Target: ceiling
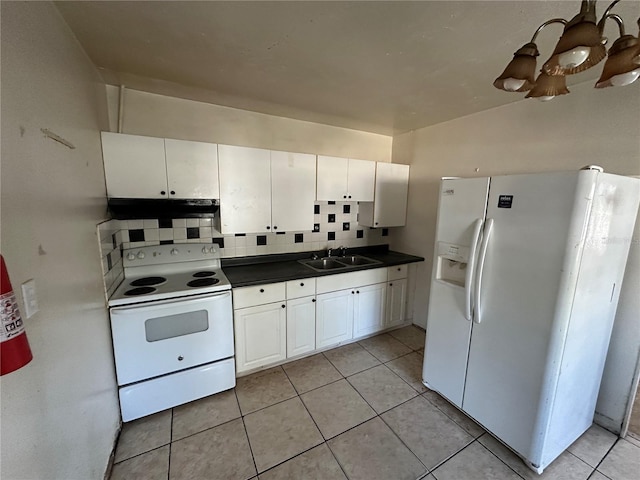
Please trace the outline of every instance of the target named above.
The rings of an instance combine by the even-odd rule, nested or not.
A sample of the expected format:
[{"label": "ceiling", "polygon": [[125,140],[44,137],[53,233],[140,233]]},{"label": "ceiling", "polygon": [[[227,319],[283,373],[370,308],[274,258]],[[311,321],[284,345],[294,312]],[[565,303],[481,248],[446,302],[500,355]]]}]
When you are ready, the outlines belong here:
[{"label": "ceiling", "polygon": [[[305,2],[183,1],[147,2],[56,1],[56,6],[108,84],[276,115],[389,135],[412,130],[521,100],[524,94],[500,92],[491,85],[521,45],[529,41],[538,25],[553,17],[572,18],[579,10],[579,1],[536,1]],[[562,29],[558,24],[546,28],[538,37],[539,65],[549,56]],[[628,33],[636,34],[636,20],[640,15],[640,1],[625,0],[613,9],[625,19]],[[577,82],[596,81],[602,69],[601,65],[569,78],[569,87]],[[605,34],[612,44],[618,33],[613,22],[608,22]],[[598,4],[599,16],[608,3]]]}]

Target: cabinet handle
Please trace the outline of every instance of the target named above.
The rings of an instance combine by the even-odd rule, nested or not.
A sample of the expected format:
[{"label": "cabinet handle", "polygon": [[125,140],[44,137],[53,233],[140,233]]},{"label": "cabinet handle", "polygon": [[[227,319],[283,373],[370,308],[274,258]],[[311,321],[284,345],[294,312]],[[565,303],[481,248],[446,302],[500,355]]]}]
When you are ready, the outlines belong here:
[{"label": "cabinet handle", "polygon": [[353,292],[352,290],[352,294],[355,294],[354,290]]},{"label": "cabinet handle", "polygon": [[375,225],[378,225],[379,223],[380,222],[375,222]]},{"label": "cabinet handle", "polygon": [[396,269],[398,270],[396,271],[401,271],[401,267],[400,267]]},{"label": "cabinet handle", "polygon": [[271,227],[270,226],[266,226],[266,228],[268,231]]},{"label": "cabinet handle", "polygon": [[171,190],[173,191],[170,191],[171,196],[172,195],[175,195],[175,191]]},{"label": "cabinet handle", "polygon": [[260,289],[260,293],[264,293],[264,289]]},{"label": "cabinet handle", "polygon": [[180,356],[177,357],[178,361],[182,361],[184,358],[184,357],[180,355]]},{"label": "cabinet handle", "polygon": [[282,308],[286,308],[286,305],[284,304],[283,303]]},{"label": "cabinet handle", "polygon": [[350,194],[348,197],[349,199],[353,197],[351,196]]},{"label": "cabinet handle", "polygon": [[162,194],[160,195],[165,195],[166,194],[166,190],[165,192],[164,190],[160,192]]},{"label": "cabinet handle", "polygon": [[304,283],[300,283],[300,286],[303,287],[304,285]]},{"label": "cabinet handle", "polygon": [[316,300],[315,297],[314,299],[313,297],[312,302],[314,302],[315,304]]},{"label": "cabinet handle", "polygon": [[277,226],[274,226],[273,229],[276,230],[277,230]]},{"label": "cabinet handle", "polygon": [[361,292],[357,291],[355,292],[358,294]]},{"label": "cabinet handle", "polygon": [[342,197],[346,199],[348,197],[345,195]]},{"label": "cabinet handle", "polygon": [[393,286],[393,283],[388,284],[391,286]]}]

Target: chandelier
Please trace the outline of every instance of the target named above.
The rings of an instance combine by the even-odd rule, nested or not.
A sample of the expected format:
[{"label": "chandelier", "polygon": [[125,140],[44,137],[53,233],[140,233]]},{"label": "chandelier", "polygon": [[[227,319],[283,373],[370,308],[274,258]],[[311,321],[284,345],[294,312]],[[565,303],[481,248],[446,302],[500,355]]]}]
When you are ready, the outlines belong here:
[{"label": "chandelier", "polygon": [[[555,18],[545,22],[537,28],[530,42],[516,51],[513,58],[504,71],[493,83],[496,88],[511,92],[529,92],[525,97],[548,101],[556,96],[570,93],[566,86],[566,76],[581,72],[594,66],[607,57],[601,76],[595,84],[595,88],[629,85],[640,77],[640,42],[638,37],[626,34],[622,18],[610,11],[620,0],[613,1],[606,10],[599,22],[596,21],[595,0],[582,0],[579,14],[569,21],[561,18]],[[540,55],[535,41],[539,33],[548,26],[556,23],[564,24],[564,30],[551,56],[544,64],[535,81],[536,57]],[[609,18],[618,24],[620,36],[607,52],[605,46],[608,40],[603,35],[605,23]],[[640,17],[637,23],[640,29]]]}]

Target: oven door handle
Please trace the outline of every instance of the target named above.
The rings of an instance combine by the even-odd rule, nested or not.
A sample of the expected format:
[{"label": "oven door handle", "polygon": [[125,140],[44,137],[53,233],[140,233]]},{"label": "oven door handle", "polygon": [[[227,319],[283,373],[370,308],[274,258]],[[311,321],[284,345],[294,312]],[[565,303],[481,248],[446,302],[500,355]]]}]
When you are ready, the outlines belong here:
[{"label": "oven door handle", "polygon": [[187,302],[191,305],[196,305],[201,303],[208,302],[215,300],[221,300],[231,296],[231,290],[226,290],[218,293],[204,295],[179,297],[163,300],[149,302],[140,304],[119,306],[110,308],[111,313],[124,312],[129,312],[133,311],[140,312],[157,309],[159,307],[166,307],[180,304],[181,303]]}]

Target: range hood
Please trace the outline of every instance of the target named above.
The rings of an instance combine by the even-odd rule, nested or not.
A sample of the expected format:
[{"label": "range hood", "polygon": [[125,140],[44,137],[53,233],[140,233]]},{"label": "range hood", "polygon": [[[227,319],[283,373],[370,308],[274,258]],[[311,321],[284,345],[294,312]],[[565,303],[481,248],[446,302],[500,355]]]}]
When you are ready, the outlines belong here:
[{"label": "range hood", "polygon": [[178,218],[211,217],[219,210],[219,200],[215,199],[151,199],[129,198],[108,198],[108,208],[111,214],[114,219],[155,219]]}]

